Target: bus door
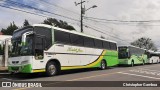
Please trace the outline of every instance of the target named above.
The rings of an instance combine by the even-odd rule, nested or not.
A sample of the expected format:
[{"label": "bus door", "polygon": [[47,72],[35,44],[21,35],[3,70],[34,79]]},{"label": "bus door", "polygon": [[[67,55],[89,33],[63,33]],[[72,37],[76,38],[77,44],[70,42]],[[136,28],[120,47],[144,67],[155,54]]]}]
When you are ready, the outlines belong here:
[{"label": "bus door", "polygon": [[33,60],[33,69],[43,69],[45,65],[45,62],[44,61],[46,57],[44,55],[45,41],[46,43],[45,36],[40,35],[36,35],[35,37],[35,41],[34,44],[35,42],[34,50],[34,54],[35,60]]},{"label": "bus door", "polygon": [[0,66],[3,66],[3,62],[1,61],[3,61],[4,53],[4,47],[3,43],[0,42]]}]

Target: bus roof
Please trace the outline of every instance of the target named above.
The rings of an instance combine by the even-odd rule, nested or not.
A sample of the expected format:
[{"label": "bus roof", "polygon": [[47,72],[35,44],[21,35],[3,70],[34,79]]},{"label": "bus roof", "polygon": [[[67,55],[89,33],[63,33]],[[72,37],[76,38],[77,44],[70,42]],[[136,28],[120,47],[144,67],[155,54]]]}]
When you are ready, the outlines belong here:
[{"label": "bus roof", "polygon": [[117,42],[110,40],[108,40],[97,37],[90,35],[89,35],[82,33],[72,30],[71,31],[64,29],[56,27],[50,25],[42,24],[33,24],[33,26],[40,26],[44,27],[51,28],[62,31],[71,33],[84,36],[93,38],[106,41],[110,42],[117,43]]},{"label": "bus roof", "polygon": [[121,46],[117,46],[120,47],[132,47],[140,49],[147,50],[139,47],[138,47],[131,45],[123,45]]}]

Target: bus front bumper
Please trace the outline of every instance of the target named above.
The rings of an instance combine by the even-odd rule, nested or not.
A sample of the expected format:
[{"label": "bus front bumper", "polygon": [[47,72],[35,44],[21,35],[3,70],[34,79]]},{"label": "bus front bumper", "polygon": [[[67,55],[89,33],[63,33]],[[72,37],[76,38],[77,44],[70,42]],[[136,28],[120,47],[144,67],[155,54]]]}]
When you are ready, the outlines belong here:
[{"label": "bus front bumper", "polygon": [[128,59],[119,59],[119,65],[129,65],[130,64]]},{"label": "bus front bumper", "polygon": [[22,73],[32,73],[32,65],[31,64],[28,64],[24,65],[20,65],[14,66],[16,65],[12,66],[8,66],[8,70],[9,72]]}]

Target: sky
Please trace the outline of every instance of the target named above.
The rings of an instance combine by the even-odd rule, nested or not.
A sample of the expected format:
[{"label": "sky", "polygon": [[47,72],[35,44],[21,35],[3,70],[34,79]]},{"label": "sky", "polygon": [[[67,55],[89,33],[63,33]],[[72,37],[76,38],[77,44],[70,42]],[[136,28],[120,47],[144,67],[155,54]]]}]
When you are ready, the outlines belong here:
[{"label": "sky", "polygon": [[[94,5],[98,6],[96,8],[92,8],[86,11],[84,17],[85,15],[84,22],[84,33],[96,36],[98,37],[103,36],[107,39],[117,41],[119,45],[124,45],[129,43],[139,38],[143,37],[147,37],[152,39],[155,44],[159,49],[160,51],[160,14],[159,9],[160,11],[160,0],[85,0],[86,2],[82,4],[84,5],[86,9]],[[16,25],[20,27],[22,26],[25,19],[27,19],[28,20],[30,24],[41,23],[42,21],[48,17],[56,18],[60,20],[63,20],[67,22],[71,25],[75,27],[78,32],[80,32],[80,5],[76,6],[75,2],[79,3],[81,1],[79,0],[0,0],[0,5],[3,5],[12,8],[25,11],[31,12],[37,14],[39,14],[35,15],[15,10],[2,7],[0,7],[0,29],[2,28],[6,28],[10,23],[14,21]],[[90,20],[90,18],[85,18],[87,17],[91,17],[103,19],[108,20],[118,20],[116,21],[110,21],[96,20],[94,19]],[[151,22],[118,22],[120,21],[153,21]],[[90,27],[105,33],[101,33],[89,28]],[[38,8],[39,10],[43,10],[45,11],[39,11],[34,8]],[[63,15],[61,16],[58,16],[54,14]],[[51,13],[49,13],[43,12],[47,11]],[[25,4],[28,7],[24,7]],[[44,15],[42,16],[38,16],[38,15]],[[72,18],[72,21],[71,19],[67,18]]]}]

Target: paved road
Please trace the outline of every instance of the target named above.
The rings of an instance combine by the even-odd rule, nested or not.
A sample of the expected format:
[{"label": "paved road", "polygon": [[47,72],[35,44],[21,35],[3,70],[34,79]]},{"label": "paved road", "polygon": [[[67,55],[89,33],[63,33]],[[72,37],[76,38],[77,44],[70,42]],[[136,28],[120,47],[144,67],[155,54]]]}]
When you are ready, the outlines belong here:
[{"label": "paved road", "polygon": [[[63,71],[60,75],[52,77],[46,77],[42,74],[36,75],[38,74],[22,74],[10,75],[7,73],[1,73],[0,76],[0,80],[3,81],[9,81],[13,80],[24,81],[85,81],[84,83],[86,84],[86,81],[156,81],[160,81],[160,64],[151,64],[153,65],[149,65],[130,67],[113,67],[105,70],[91,69],[72,70],[68,71]],[[152,87],[77,87],[55,87],[51,88],[3,88],[3,90],[8,90],[12,89],[17,90],[43,90],[41,89],[50,90],[54,89],[57,90],[62,90],[60,89],[69,90],[86,90],[84,89],[91,90],[107,90],[105,89],[117,90],[117,88],[121,90],[129,90],[127,89],[133,90],[137,89],[146,90],[151,90],[151,89],[155,90],[159,90],[160,88]],[[48,85],[54,85],[58,83],[56,82],[49,82],[45,84]],[[58,82],[59,85],[63,85],[67,83],[64,82]],[[103,82],[96,82],[98,84]],[[90,84],[89,82],[88,84]]]}]

